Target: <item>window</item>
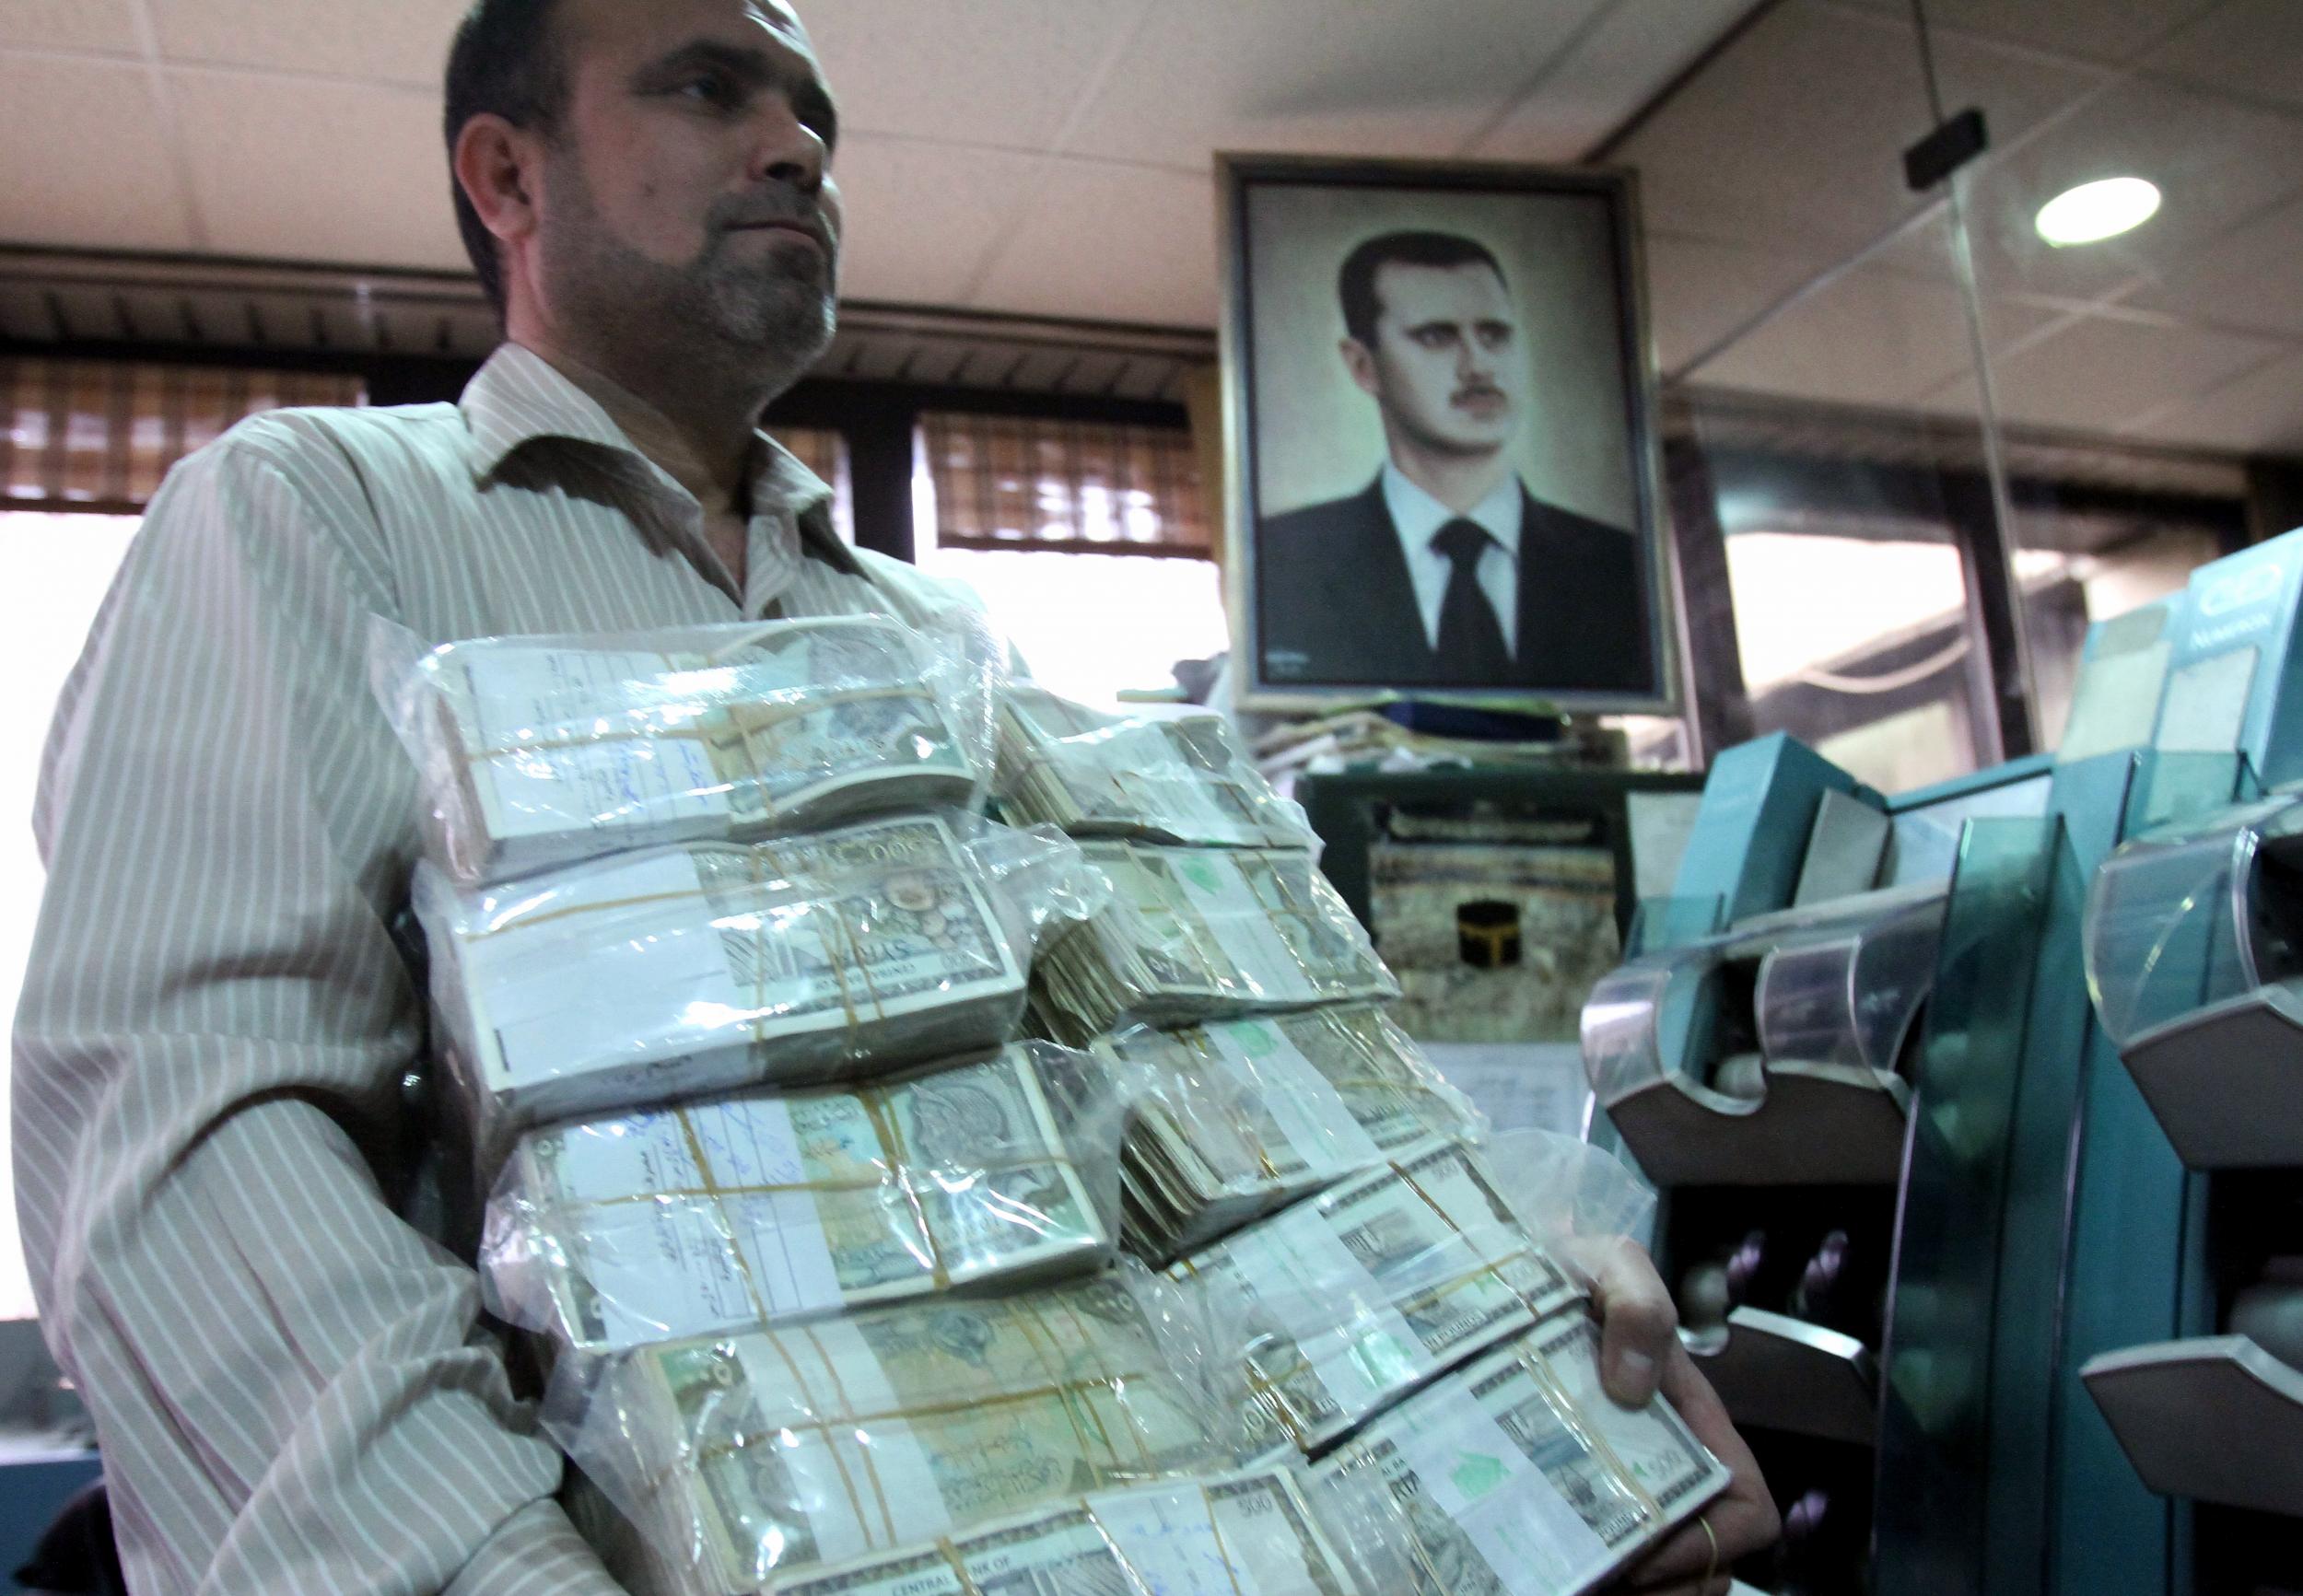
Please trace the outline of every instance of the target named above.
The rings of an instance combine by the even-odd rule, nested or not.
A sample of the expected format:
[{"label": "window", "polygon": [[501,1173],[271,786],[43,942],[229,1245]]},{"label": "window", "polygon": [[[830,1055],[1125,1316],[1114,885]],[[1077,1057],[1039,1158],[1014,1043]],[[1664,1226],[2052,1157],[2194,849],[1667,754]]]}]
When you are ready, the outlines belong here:
[{"label": "window", "polygon": [[1175,663],[1218,655],[1229,647],[1221,569],[1213,561],[1196,457],[1187,430],[1000,416],[930,414],[923,416],[917,443],[914,491],[917,556],[922,569],[964,582],[976,592],[1039,681],[1067,696],[1108,708],[1124,690],[1170,688]]},{"label": "window", "polygon": [[365,398],[359,379],[344,375],[30,358],[0,358],[0,502],[13,507],[134,513],[146,504],[171,465],[250,414],[291,405],[357,405]]},{"label": "window", "polygon": [[1872,786],[1893,792],[1923,786],[1972,770],[1966,577],[1959,552],[1944,534],[1929,540],[1915,524],[1909,538],[1896,539],[1751,530],[1730,534],[1725,544],[1739,649],[1757,731],[1790,730]]},{"label": "window", "polygon": [[[41,759],[55,701],[139,523],[138,514],[174,463],[250,414],[287,405],[357,405],[365,400],[360,379],[345,375],[0,356],[0,679],[8,684],[0,700],[0,1016],[13,1021],[44,880],[29,826]],[[16,1232],[13,1180],[7,1147],[0,1143],[0,1320],[31,1316],[33,1303]],[[7,1123],[7,1074],[0,1070],[0,1125]]]},{"label": "window", "polygon": [[[43,880],[29,825],[39,764],[55,700],[138,523],[131,517],[0,511],[0,555],[9,577],[0,584],[0,677],[9,687],[0,697],[0,1017],[14,1018]],[[0,1141],[0,1320],[31,1317],[33,1301],[16,1235],[14,1190],[7,1145]],[[0,1124],[7,1123],[7,1073],[0,1070]]]},{"label": "window", "polygon": [[1210,558],[1212,549],[1192,437],[1188,430],[987,414],[929,413],[921,417],[921,447],[936,507],[939,547],[1000,551],[1024,548]]},{"label": "window", "polygon": [[842,541],[852,546],[855,542],[851,472],[846,436],[836,429],[797,426],[771,426],[770,436],[833,490],[833,527]]}]

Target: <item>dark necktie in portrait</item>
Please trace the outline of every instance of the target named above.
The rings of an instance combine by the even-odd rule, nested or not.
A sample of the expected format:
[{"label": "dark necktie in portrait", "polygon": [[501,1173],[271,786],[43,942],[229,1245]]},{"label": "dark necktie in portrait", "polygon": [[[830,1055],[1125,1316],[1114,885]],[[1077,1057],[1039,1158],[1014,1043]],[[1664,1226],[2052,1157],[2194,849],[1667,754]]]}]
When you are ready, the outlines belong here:
[{"label": "dark necktie in portrait", "polygon": [[1449,569],[1437,629],[1427,633],[1399,534],[1379,480],[1360,495],[1271,518],[1261,525],[1257,552],[1261,649],[1266,679],[1274,685],[1474,687],[1644,693],[1655,689],[1649,652],[1650,622],[1637,545],[1630,533],[1521,493],[1519,547],[1507,604],[1515,641],[1504,637],[1505,614],[1475,574],[1476,565],[1502,555],[1492,535],[1469,519],[1451,520],[1437,534],[1436,552]]}]

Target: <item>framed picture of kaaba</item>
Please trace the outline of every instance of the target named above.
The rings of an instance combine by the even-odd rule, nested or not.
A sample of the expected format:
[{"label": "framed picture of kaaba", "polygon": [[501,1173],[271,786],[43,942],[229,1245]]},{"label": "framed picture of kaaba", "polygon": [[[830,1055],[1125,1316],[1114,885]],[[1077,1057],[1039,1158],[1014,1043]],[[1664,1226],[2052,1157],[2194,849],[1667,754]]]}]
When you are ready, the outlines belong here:
[{"label": "framed picture of kaaba", "polygon": [[1315,708],[1376,697],[1450,697],[1576,713],[1674,714],[1679,699],[1671,571],[1657,487],[1654,399],[1643,311],[1634,182],[1628,171],[1226,155],[1217,163],[1223,223],[1229,602],[1241,699],[1253,708]]}]

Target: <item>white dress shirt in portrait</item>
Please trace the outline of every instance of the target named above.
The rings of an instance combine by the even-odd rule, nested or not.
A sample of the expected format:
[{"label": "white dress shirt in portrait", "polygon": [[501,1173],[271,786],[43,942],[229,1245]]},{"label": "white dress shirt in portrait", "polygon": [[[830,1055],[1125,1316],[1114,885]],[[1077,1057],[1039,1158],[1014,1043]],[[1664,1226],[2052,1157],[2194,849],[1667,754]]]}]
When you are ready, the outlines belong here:
[{"label": "white dress shirt in portrait", "polygon": [[[1406,559],[1427,645],[1436,649],[1441,612],[1454,566],[1432,543],[1440,530],[1459,517],[1386,460],[1382,476],[1382,491]],[[1465,516],[1489,532],[1495,542],[1483,552],[1476,574],[1481,589],[1493,606],[1506,647],[1517,655],[1518,562],[1524,505],[1520,482],[1515,474],[1509,476]]]}]

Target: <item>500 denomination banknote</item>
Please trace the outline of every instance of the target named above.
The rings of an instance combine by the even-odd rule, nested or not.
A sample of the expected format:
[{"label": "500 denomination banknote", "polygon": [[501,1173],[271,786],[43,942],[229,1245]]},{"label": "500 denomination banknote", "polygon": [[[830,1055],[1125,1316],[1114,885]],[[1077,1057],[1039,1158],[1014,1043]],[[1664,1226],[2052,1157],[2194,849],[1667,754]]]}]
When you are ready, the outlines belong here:
[{"label": "500 denomination banknote", "polygon": [[1660,1397],[1636,1411],[1618,1406],[1599,1386],[1596,1328],[1572,1312],[1494,1350],[1374,1420],[1313,1470],[1315,1480],[1332,1489],[1380,1481],[1397,1515],[1383,1528],[1402,1596],[1579,1596],[1629,1564],[1727,1487],[1729,1474]]}]

